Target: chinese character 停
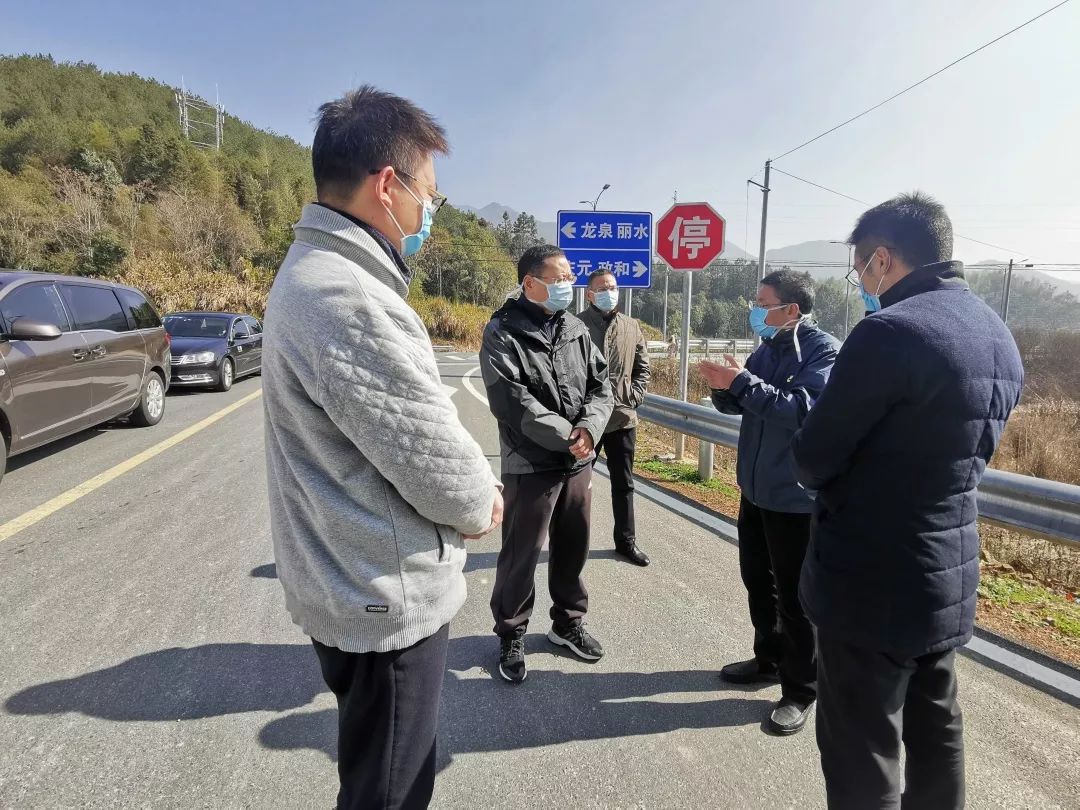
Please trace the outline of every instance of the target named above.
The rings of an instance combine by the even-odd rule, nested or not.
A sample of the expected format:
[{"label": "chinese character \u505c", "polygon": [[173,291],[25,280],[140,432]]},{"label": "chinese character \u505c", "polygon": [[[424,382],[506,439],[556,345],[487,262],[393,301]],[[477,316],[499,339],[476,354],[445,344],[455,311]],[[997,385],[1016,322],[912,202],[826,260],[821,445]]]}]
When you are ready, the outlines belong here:
[{"label": "chinese character \u505c", "polygon": [[711,245],[711,238],[708,234],[709,220],[699,217],[686,219],[678,217],[668,239],[672,244],[672,256],[678,259],[680,248],[685,248],[687,257],[692,260],[696,258],[702,248]]}]

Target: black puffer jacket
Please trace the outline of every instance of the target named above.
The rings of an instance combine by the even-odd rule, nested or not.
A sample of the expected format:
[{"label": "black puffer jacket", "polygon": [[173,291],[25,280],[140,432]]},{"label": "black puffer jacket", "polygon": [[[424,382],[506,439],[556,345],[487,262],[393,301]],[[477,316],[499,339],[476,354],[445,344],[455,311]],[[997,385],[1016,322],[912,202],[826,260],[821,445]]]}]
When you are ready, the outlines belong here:
[{"label": "black puffer jacket", "polygon": [[811,542],[802,573],[800,592],[805,611],[820,631],[854,644],[907,657],[947,650],[967,642],[973,630],[979,574],[976,490],[1021,392],[1024,369],[1013,337],[997,315],[967,287],[959,261],[920,267],[881,296],[884,309],[860,321],[840,350],[827,385],[792,441],[799,482],[818,491]]},{"label": "black puffer jacket", "polygon": [[578,426],[585,429],[596,443],[601,439],[613,408],[613,398],[608,378],[606,360],[592,342],[587,327],[574,315],[563,312],[550,316],[523,297],[507,301],[493,316],[484,332],[480,363],[491,411],[499,423],[503,473],[518,474],[559,470],[576,470],[592,462],[590,458],[579,461],[569,452],[571,431]]}]

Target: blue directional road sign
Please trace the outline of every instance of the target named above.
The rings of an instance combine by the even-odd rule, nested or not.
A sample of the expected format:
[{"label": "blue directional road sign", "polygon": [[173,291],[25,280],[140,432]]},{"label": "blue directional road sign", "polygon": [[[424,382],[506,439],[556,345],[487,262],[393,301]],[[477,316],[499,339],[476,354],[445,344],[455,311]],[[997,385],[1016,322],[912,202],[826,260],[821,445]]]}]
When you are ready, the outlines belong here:
[{"label": "blue directional road sign", "polygon": [[599,269],[607,269],[613,272],[620,288],[647,288],[651,286],[652,234],[652,214],[644,212],[626,212],[569,210],[558,212],[558,246],[564,251],[575,274],[575,286],[587,286],[589,274]]}]

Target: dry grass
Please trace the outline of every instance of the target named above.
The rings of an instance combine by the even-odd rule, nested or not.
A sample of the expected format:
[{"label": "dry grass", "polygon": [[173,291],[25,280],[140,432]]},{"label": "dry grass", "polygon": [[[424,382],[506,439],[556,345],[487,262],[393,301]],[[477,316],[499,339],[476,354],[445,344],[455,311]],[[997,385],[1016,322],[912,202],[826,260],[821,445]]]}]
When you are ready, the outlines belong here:
[{"label": "dry grass", "polygon": [[161,313],[189,310],[201,310],[248,313],[262,318],[272,281],[272,275],[246,264],[239,273],[205,270],[190,270],[175,256],[168,254],[154,254],[129,261],[122,270],[117,281],[139,288],[149,296]]},{"label": "dry grass", "polygon": [[[652,358],[650,362],[651,378],[649,384],[649,391],[662,396],[678,398],[679,378],[679,359],[667,358]],[[694,369],[694,364],[692,359],[688,379],[688,400],[692,402],[699,402],[701,398],[709,396],[710,392],[709,386],[705,381]]]},{"label": "dry grass", "polygon": [[427,296],[415,288],[410,293],[408,302],[424,322],[434,343],[448,343],[458,350],[479,350],[484,330],[492,315],[492,309],[469,304],[452,302],[443,298]]},{"label": "dry grass", "polygon": [[1080,402],[1071,400],[1026,398],[1010,419],[991,465],[998,469],[1074,484],[1080,484]]}]

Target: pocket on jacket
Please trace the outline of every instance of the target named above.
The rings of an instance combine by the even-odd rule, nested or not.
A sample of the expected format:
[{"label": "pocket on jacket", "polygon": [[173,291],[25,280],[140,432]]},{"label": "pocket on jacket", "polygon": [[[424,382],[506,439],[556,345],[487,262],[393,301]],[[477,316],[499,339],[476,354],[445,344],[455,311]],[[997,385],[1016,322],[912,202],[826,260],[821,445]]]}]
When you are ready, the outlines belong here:
[{"label": "pocket on jacket", "polygon": [[436,533],[438,544],[438,561],[441,563],[446,562],[449,556],[447,545],[443,535],[442,530],[437,524],[433,524]]}]

